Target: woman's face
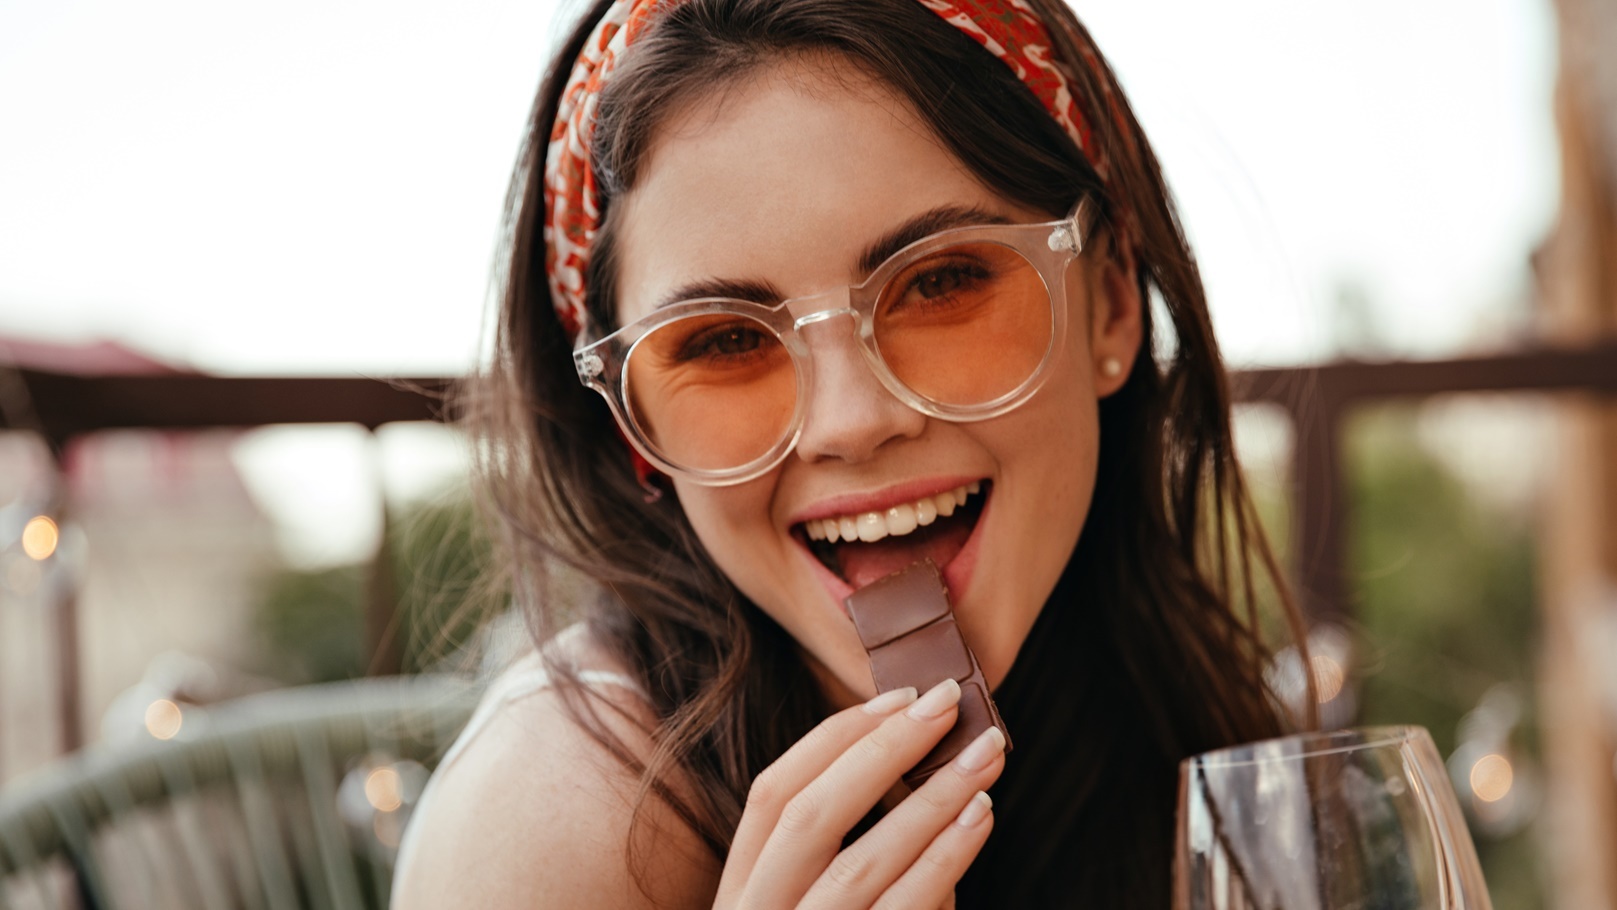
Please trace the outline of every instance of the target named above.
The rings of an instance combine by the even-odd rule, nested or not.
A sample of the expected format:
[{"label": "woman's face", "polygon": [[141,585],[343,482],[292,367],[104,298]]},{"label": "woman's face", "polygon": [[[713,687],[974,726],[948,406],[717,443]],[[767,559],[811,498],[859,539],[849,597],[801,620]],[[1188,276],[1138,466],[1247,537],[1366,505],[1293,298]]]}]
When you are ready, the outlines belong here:
[{"label": "woman's face", "polygon": [[[1098,448],[1097,400],[1124,381],[1100,369],[1105,357],[1129,365],[1139,342],[1139,305],[1128,270],[1092,253],[1074,262],[1067,277],[1068,339],[1048,381],[1025,405],[999,418],[956,424],[922,415],[891,396],[855,348],[849,319],[835,319],[804,330],[816,371],[800,443],[777,469],[743,485],[711,488],[675,478],[679,500],[706,549],[736,585],[798,641],[833,701],[847,703],[874,695],[869,663],[841,601],[856,587],[928,555],[942,567],[959,624],[992,686],[1002,680],[1076,544],[1091,500]],[[766,285],[786,297],[810,295],[860,282],[862,252],[917,217],[944,207],[969,208],[1017,223],[1049,221],[1051,214],[1018,205],[986,188],[946,151],[903,101],[852,67],[823,60],[779,64],[682,109],[662,125],[637,185],[619,200],[620,323],[637,320],[678,287],[715,282]],[[927,528],[872,543],[837,543],[827,562],[814,554],[805,521],[861,517],[907,503],[922,507],[976,485],[966,504]]]}]

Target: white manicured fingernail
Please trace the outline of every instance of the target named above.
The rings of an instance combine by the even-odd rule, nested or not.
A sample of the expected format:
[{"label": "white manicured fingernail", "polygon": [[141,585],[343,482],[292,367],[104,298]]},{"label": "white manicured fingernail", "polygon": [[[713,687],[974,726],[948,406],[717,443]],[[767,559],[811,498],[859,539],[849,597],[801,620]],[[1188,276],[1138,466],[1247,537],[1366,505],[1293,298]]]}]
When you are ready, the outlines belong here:
[{"label": "white manicured fingernail", "polygon": [[997,727],[989,727],[966,747],[956,758],[956,764],[959,771],[964,774],[974,773],[988,766],[994,758],[1003,752],[1005,741],[1004,737]]},{"label": "white manicured fingernail", "polygon": [[908,705],[917,699],[917,690],[913,687],[904,687],[879,694],[862,705],[862,710],[869,714],[884,715],[892,713]]},{"label": "white manicured fingernail", "polygon": [[920,720],[928,720],[940,717],[959,702],[961,694],[959,683],[952,678],[948,678],[934,687],[909,708],[908,713],[910,717]]},{"label": "white manicured fingernail", "polygon": [[964,828],[971,828],[976,826],[986,819],[992,807],[992,801],[986,792],[978,791],[959,814],[955,823]]}]

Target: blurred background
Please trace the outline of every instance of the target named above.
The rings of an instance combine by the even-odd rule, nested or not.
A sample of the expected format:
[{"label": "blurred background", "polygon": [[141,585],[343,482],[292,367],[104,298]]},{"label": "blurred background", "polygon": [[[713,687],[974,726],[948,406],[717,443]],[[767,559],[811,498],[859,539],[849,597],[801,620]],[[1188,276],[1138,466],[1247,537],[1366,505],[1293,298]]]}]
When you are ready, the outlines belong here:
[{"label": "blurred background", "polygon": [[[0,794],[40,786],[68,753],[127,754],[229,728],[219,703],[301,687],[462,666],[503,600],[475,583],[488,552],[470,512],[464,440],[439,422],[438,390],[477,362],[503,191],[529,103],[565,10],[552,1],[216,3],[0,0]],[[1201,266],[1240,398],[1239,441],[1263,509],[1312,625],[1310,662],[1283,650],[1272,669],[1277,687],[1299,700],[1312,673],[1326,724],[1420,723],[1450,763],[1498,908],[1617,908],[1617,391],[1617,3],[1612,0],[1383,0],[1328,7],[1271,0],[1077,0],[1074,5],[1112,62],[1162,160]],[[385,862],[422,771],[398,749],[340,755],[330,739],[333,792],[353,837]],[[81,894],[92,876],[75,866],[51,874]],[[386,898],[380,877],[358,889],[371,904]],[[167,771],[157,790],[184,790]]]}]

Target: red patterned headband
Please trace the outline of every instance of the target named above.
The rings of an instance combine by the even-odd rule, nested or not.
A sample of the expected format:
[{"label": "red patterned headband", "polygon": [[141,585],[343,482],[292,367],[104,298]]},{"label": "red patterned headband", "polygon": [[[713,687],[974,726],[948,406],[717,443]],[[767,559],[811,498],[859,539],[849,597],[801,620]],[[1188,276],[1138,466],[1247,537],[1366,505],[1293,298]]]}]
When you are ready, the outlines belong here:
[{"label": "red patterned headband", "polygon": [[[657,12],[677,6],[683,0],[619,0],[610,7],[584,45],[563,92],[548,147],[544,174],[546,265],[554,306],[565,331],[576,340],[586,321],[584,273],[599,224],[596,180],[589,161],[597,100],[618,59]],[[917,0],[1010,66],[1075,142],[1105,179],[1105,162],[1095,149],[1089,122],[1080,111],[1067,80],[1053,62],[1052,42],[1046,27],[1024,0]],[[1087,66],[1098,69],[1098,58],[1084,61]]]}]

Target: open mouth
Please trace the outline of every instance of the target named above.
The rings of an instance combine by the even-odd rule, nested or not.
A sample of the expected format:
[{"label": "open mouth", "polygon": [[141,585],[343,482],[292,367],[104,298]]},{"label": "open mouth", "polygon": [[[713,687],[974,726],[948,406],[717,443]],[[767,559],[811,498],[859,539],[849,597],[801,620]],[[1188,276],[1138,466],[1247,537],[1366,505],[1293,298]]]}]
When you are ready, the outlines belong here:
[{"label": "open mouth", "polygon": [[806,543],[809,550],[826,568],[856,589],[928,557],[939,567],[947,566],[964,547],[980,517],[991,486],[984,482],[974,481],[945,492],[888,508],[882,512],[853,513],[803,522],[794,529]]}]

